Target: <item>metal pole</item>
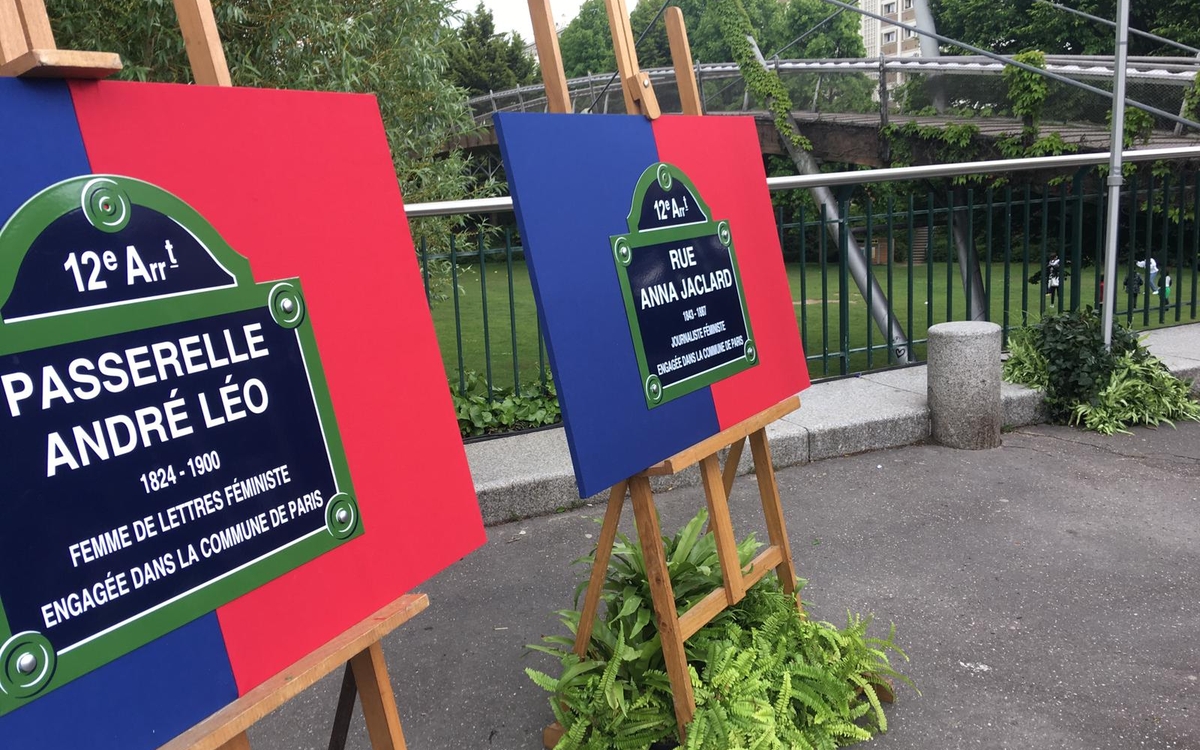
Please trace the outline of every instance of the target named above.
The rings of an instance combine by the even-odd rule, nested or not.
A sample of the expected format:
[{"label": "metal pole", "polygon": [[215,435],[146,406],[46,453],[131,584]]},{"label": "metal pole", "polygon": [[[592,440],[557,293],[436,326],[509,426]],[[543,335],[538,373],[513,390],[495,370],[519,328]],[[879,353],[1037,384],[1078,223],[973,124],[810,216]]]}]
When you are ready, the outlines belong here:
[{"label": "metal pole", "polygon": [[[928,4],[928,0],[914,0],[915,22],[915,27],[924,31],[936,33],[936,27],[934,18]],[[944,79],[938,73],[931,73],[929,77],[929,89],[935,110],[940,113],[944,112],[947,106]],[[937,39],[926,34],[919,35],[920,57],[928,59],[940,58],[940,51]],[[903,17],[902,3],[898,3],[898,19]]]},{"label": "metal pole", "polygon": [[1118,0],[1113,102],[1109,170],[1107,181],[1109,195],[1106,220],[1105,247],[1105,275],[1106,279],[1102,322],[1105,347],[1111,350],[1113,320],[1117,282],[1117,247],[1120,213],[1120,193],[1123,182],[1122,167],[1124,124],[1124,102],[1129,23],[1129,0]]},{"label": "metal pole", "polygon": [[[1075,167],[1102,165],[1109,156],[1100,152],[1070,154],[1047,157],[1031,157],[1019,159],[969,162],[788,176],[767,178],[767,187],[771,192],[826,186],[853,185],[897,181],[905,181],[974,174],[997,174],[1038,169],[1057,170]],[[408,219],[481,213],[494,213],[514,211],[512,196],[500,196],[491,198],[456,200],[410,204],[404,207]],[[1200,160],[1200,147],[1171,147],[1173,148],[1129,150],[1122,155],[1123,160],[1133,162],[1169,160]]]}]

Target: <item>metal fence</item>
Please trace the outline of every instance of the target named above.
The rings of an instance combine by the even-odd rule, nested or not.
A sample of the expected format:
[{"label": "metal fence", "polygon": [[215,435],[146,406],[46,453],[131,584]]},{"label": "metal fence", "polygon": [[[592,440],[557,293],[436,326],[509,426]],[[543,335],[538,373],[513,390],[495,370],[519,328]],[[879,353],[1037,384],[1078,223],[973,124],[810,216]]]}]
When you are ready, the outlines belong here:
[{"label": "metal fence", "polygon": [[[846,375],[898,364],[893,345],[871,318],[873,288],[859,291],[847,263],[851,252],[863,253],[888,303],[888,323],[898,322],[907,335],[914,360],[923,361],[928,327],[940,322],[976,318],[997,322],[1007,331],[1051,312],[1100,306],[1102,283],[1103,221],[1107,207],[1103,175],[1093,164],[1107,158],[1105,153],[967,165],[949,165],[771,179],[780,243],[809,368],[814,379]],[[524,255],[513,228],[500,228],[465,236],[418,238],[419,254],[449,381],[455,390],[494,393],[522,384],[545,384],[549,371]],[[1120,321],[1140,330],[1198,320],[1200,285],[1200,174],[1183,158],[1200,159],[1200,148],[1126,152],[1127,158],[1145,165],[1128,178],[1123,197],[1115,313]],[[512,221],[511,201],[496,200],[409,206],[410,216],[487,211],[498,221]],[[916,182],[925,178],[999,172],[1051,166],[1058,172],[1015,172],[1007,183],[990,185]],[[834,240],[824,208],[810,202],[803,187],[814,182],[834,186],[841,221]],[[1056,253],[1067,271],[1052,296],[1041,271]],[[1139,263],[1152,256],[1160,269],[1156,280]],[[1169,295],[1154,292],[1170,275]]]}]

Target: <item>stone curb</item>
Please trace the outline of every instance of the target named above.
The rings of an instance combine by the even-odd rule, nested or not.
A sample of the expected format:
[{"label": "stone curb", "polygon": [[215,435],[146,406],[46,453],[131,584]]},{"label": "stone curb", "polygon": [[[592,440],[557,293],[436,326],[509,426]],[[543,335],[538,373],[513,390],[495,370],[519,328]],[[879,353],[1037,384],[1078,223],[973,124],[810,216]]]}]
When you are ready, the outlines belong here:
[{"label": "stone curb", "polygon": [[[920,443],[930,438],[926,366],[915,366],[815,384],[801,394],[802,408],[767,427],[776,469],[841,456]],[[601,494],[584,500],[578,496],[564,430],[557,428],[468,444],[466,451],[485,524],[490,525],[559,512],[589,503],[607,501]],[[1193,391],[1200,394],[1200,324],[1153,331],[1145,336],[1148,347],[1178,376],[1194,379]],[[1003,424],[1008,429],[1046,421],[1040,392],[1018,385],[1002,383]],[[699,484],[699,471],[693,467],[677,475],[652,479],[656,491]],[[739,473],[749,473],[754,468],[747,449],[739,466]]]}]

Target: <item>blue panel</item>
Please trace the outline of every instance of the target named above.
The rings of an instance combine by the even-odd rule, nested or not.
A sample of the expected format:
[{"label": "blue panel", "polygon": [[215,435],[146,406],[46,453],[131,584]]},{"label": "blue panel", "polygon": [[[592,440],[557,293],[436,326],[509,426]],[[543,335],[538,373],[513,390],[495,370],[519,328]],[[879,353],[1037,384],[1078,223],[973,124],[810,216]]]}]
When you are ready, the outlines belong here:
[{"label": "blue panel", "polygon": [[84,748],[91,750],[136,750],[156,748],[180,734],[238,697],[216,614],[211,613],[131,653],[53,691],[0,718],[0,734],[4,747],[50,750]]},{"label": "blue panel", "polygon": [[651,409],[646,405],[617,273],[609,245],[609,236],[628,233],[626,222],[638,177],[659,158],[651,127],[643,117],[545,114],[505,114],[494,117],[503,157],[566,424],[567,435],[581,496],[590,496],[719,431],[716,413],[709,388]]},{"label": "blue panel", "polygon": [[[216,614],[209,614],[0,718],[0,745],[16,748],[90,748],[94,750],[134,750],[158,747],[238,697]],[[26,81],[0,77],[0,224],[7,220],[27,199],[51,184],[91,172],[67,83],[59,81]]]},{"label": "blue panel", "polygon": [[0,77],[0,227],[27,200],[45,187],[71,177],[88,174],[90,170],[68,86],[64,81],[30,81]]}]

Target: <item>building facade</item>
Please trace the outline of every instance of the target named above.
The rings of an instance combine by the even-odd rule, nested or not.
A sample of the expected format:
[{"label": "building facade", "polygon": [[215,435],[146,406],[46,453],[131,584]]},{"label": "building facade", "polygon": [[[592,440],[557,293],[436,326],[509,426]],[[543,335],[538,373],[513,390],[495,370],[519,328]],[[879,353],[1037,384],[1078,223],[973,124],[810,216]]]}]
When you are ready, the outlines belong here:
[{"label": "building facade", "polygon": [[[876,58],[881,56],[919,57],[921,53],[919,34],[896,25],[896,21],[913,27],[916,23],[915,0],[860,0],[860,6],[863,10],[884,16],[888,20],[884,21],[864,15],[860,17],[861,21],[860,30],[868,58]],[[888,78],[889,85],[902,82],[897,74],[890,74]]]}]

